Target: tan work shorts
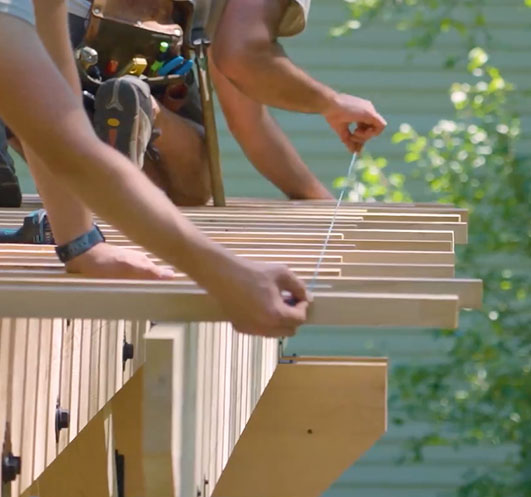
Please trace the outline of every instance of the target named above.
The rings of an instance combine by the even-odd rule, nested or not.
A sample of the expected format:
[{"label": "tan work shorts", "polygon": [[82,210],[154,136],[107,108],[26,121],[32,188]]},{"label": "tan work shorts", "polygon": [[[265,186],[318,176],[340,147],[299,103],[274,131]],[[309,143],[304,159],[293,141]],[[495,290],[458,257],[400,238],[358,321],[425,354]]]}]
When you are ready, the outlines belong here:
[{"label": "tan work shorts", "polygon": [[307,22],[310,8],[311,0],[291,0],[289,7],[288,7],[279,27],[279,36],[285,37],[297,35],[305,29]]},{"label": "tan work shorts", "polygon": [[[283,37],[293,36],[304,30],[306,26],[310,8],[311,0],[290,0],[284,16],[280,24],[279,29],[278,36]],[[193,24],[206,25],[206,32],[212,37],[215,32],[218,21],[228,0],[195,0],[196,8],[196,18]]]}]

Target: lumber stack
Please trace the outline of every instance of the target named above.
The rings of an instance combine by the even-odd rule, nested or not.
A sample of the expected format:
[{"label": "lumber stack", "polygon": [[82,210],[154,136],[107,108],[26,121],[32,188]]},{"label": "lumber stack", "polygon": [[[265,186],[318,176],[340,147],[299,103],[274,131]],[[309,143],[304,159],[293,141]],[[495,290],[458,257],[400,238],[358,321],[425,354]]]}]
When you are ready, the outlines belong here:
[{"label": "lumber stack", "polygon": [[[156,282],[88,279],[66,274],[51,246],[1,245],[0,250],[0,432],[4,456],[21,457],[20,473],[3,482],[2,495],[74,495],[87,488],[92,496],[196,495],[222,497],[318,496],[385,432],[387,359],[312,357],[284,357],[277,341],[235,333],[219,305],[183,273],[173,282]],[[309,324],[347,327],[350,334],[355,326],[457,327],[460,309],[481,306],[481,281],[454,278],[455,245],[467,241],[467,212],[449,205],[413,204],[342,204],[315,285]],[[187,208],[182,211],[212,238],[243,258],[287,264],[303,279],[311,281],[332,216],[334,204],[322,201],[283,202],[270,200],[232,199],[225,208]],[[17,227],[30,211],[40,206],[37,197],[26,197],[22,209],[0,211],[0,227]],[[135,247],[122,233],[101,221],[99,225],[110,244]],[[69,427],[56,430],[56,420],[62,421],[69,411]],[[134,349],[134,357],[124,361],[124,357]]]}]

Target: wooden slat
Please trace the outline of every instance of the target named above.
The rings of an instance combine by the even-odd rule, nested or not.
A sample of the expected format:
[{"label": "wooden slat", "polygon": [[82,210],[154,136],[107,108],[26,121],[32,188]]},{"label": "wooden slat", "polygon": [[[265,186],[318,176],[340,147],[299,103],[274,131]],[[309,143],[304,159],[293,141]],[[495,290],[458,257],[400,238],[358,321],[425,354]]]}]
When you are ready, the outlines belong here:
[{"label": "wooden slat", "polygon": [[402,293],[443,294],[454,294],[459,296],[460,307],[470,309],[477,309],[481,307],[482,301],[482,280],[458,279],[414,278],[383,278],[342,277],[338,278],[325,278],[319,279],[315,289],[322,290],[328,287],[332,291],[337,291],[379,293]]},{"label": "wooden slat", "polygon": [[12,324],[10,319],[2,319],[0,322],[0,445],[3,446],[6,429],[6,424],[8,420],[8,411],[10,403],[9,400],[11,396],[11,374],[10,361],[13,339],[11,329]]},{"label": "wooden slat", "polygon": [[28,319],[27,324],[26,351],[24,364],[19,366],[25,367],[24,380],[22,422],[22,436],[21,434],[22,448],[21,452],[22,460],[22,468],[20,478],[20,493],[29,487],[33,481],[33,476],[35,456],[35,444],[36,440],[35,433],[37,410],[37,396],[40,342],[40,327],[39,320],[33,319]]},{"label": "wooden slat", "polygon": [[89,407],[90,399],[91,353],[92,324],[90,320],[81,320],[80,333],[81,333],[80,342],[81,349],[80,368],[79,395],[78,418],[78,424],[77,431],[81,431],[88,422],[90,418]]},{"label": "wooden slat", "polygon": [[51,347],[49,351],[50,361],[50,381],[48,387],[48,404],[47,408],[48,414],[46,442],[46,456],[45,462],[48,466],[56,457],[58,448],[56,441],[55,428],[55,413],[57,401],[60,397],[61,387],[62,346],[64,334],[64,330],[67,325],[66,320],[57,319],[53,319],[52,324],[52,338]]},{"label": "wooden slat", "polygon": [[[8,414],[8,421],[10,424],[12,453],[16,456],[22,457],[23,448],[24,414],[24,402],[26,378],[26,361],[27,353],[28,319],[17,319],[12,321],[12,336],[13,340],[11,352],[10,365],[10,380],[11,394],[8,396],[10,407]],[[12,495],[17,496],[21,490],[21,478],[20,476],[11,483],[11,489]],[[22,466],[26,463],[22,462]]]},{"label": "wooden slat", "polygon": [[71,322],[72,338],[70,373],[70,397],[69,404],[61,407],[68,409],[70,416],[70,425],[68,431],[68,442],[71,442],[78,434],[78,428],[80,396],[81,362],[82,350],[81,352],[82,336],[82,321],[76,319]]},{"label": "wooden slat", "polygon": [[46,459],[46,449],[48,429],[48,424],[52,421],[49,409],[49,387],[51,380],[50,371],[51,373],[51,358],[50,349],[52,345],[53,325],[53,320],[40,320],[38,333],[39,337],[38,356],[38,380],[35,416],[35,444],[34,451],[33,472],[31,482],[41,474],[45,467]]},{"label": "wooden slat", "polygon": [[[68,320],[62,331],[60,376],[58,396],[56,400],[58,406],[63,409],[70,409],[71,381],[73,375],[72,364],[74,335],[73,322]],[[59,434],[59,438],[57,448],[58,453],[62,451],[69,443],[69,428],[62,430]]]}]

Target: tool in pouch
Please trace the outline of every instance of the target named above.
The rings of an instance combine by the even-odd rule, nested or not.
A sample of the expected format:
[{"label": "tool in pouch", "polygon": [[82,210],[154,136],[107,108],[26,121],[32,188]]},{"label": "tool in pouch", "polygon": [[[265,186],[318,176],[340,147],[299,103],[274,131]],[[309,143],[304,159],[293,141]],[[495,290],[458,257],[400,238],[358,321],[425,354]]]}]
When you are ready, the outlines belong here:
[{"label": "tool in pouch", "polygon": [[160,76],[158,70],[169,60],[182,55],[184,38],[183,27],[175,21],[174,15],[178,5],[185,5],[185,3],[171,0],[146,0],[133,3],[127,0],[94,0],[91,10],[87,28],[82,44],[76,51],[79,69],[85,80],[96,85],[105,79],[130,74],[141,77],[151,85],[166,85],[172,80],[178,80],[183,73],[175,74],[169,72]]}]

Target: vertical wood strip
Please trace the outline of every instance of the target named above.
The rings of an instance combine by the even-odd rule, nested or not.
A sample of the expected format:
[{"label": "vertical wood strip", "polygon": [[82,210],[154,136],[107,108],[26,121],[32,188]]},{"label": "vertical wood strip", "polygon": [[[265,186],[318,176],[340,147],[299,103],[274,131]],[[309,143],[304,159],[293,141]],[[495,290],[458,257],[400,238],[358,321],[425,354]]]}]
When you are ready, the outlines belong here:
[{"label": "vertical wood strip", "polygon": [[220,323],[211,323],[210,330],[211,340],[213,345],[212,350],[211,373],[212,382],[211,403],[210,401],[212,416],[209,428],[210,449],[209,452],[209,462],[207,470],[207,479],[211,485],[216,481],[215,478],[218,446],[217,429],[219,421],[219,397],[221,373],[220,366]]},{"label": "vertical wood strip", "polygon": [[66,320],[58,319],[52,320],[52,338],[51,347],[49,352],[50,362],[50,381],[48,387],[47,405],[48,417],[46,436],[46,465],[49,465],[55,458],[57,454],[57,445],[55,431],[55,413],[61,389],[61,375],[63,340],[64,331],[67,325]]},{"label": "vertical wood strip", "polygon": [[[66,325],[63,329],[63,334],[61,346],[61,360],[60,387],[59,396],[57,400],[57,406],[64,408],[69,408],[70,404],[71,383],[72,365],[73,335],[73,320],[66,320]],[[68,431],[67,429],[60,431],[57,452],[60,453],[67,445],[69,440]]]},{"label": "vertical wood strip", "polygon": [[117,353],[116,346],[117,324],[117,320],[113,320],[107,322],[107,364],[106,393],[105,398],[106,402],[112,398],[116,391],[116,371]]},{"label": "vertical wood strip", "polygon": [[105,404],[107,400],[107,384],[108,370],[107,372],[108,364],[108,329],[107,322],[100,320],[99,323],[99,334],[100,346],[99,357],[98,380],[98,410],[100,410]]},{"label": "vertical wood strip", "polygon": [[68,430],[68,439],[70,443],[78,434],[78,429],[80,397],[80,385],[81,351],[81,347],[83,320],[76,319],[72,321],[72,333],[71,362],[70,399],[68,407],[69,410],[70,422]]},{"label": "vertical wood strip", "polygon": [[6,427],[6,423],[8,418],[8,395],[10,395],[10,382],[11,384],[9,365],[10,367],[11,343],[11,319],[0,319],[0,446],[3,446]]},{"label": "vertical wood strip", "polygon": [[202,487],[203,459],[204,410],[205,366],[205,354],[206,346],[205,342],[206,338],[205,327],[203,323],[199,323],[197,327],[198,343],[197,370],[196,397],[196,456],[195,479],[196,491],[201,491]]},{"label": "vertical wood strip", "polygon": [[40,330],[40,320],[36,319],[27,319],[27,326],[26,359],[24,366],[26,369],[25,375],[24,396],[22,443],[23,447],[22,454],[23,461],[20,479],[21,481],[20,491],[23,491],[30,486],[33,480],[33,474],[35,455],[35,430],[37,410],[36,408],[39,364]]},{"label": "vertical wood strip", "polygon": [[48,395],[51,379],[50,375],[51,367],[51,355],[50,350],[52,343],[53,322],[49,319],[44,319],[40,321],[38,357],[39,357],[37,397],[36,402],[35,427],[34,470],[33,468],[32,480],[38,477],[44,469],[46,465],[46,448],[48,423],[53,419],[49,410]]},{"label": "vertical wood strip", "polygon": [[[28,323],[26,319],[16,319],[12,321],[12,332],[14,335],[14,346],[13,359],[11,363],[11,376],[12,380],[11,401],[11,411],[9,417],[11,432],[11,443],[12,451],[15,456],[23,457],[23,435],[24,425],[23,420],[25,389],[25,378],[26,368]],[[11,489],[12,495],[17,496],[21,490],[21,476],[12,482]],[[22,459],[22,469],[26,463]]]},{"label": "vertical wood strip", "polygon": [[93,418],[98,411],[99,405],[99,380],[100,358],[100,328],[98,320],[91,320],[89,328],[90,330],[90,355],[89,378],[89,389],[88,404],[89,418]]},{"label": "vertical wood strip", "polygon": [[80,332],[81,336],[80,341],[81,354],[80,355],[80,370],[79,393],[78,416],[78,421],[77,432],[81,431],[86,425],[90,419],[89,410],[90,382],[90,375],[91,371],[90,367],[91,355],[91,334],[92,324],[90,320],[81,320]]},{"label": "vertical wood strip", "polygon": [[212,420],[212,401],[213,373],[212,368],[213,348],[212,323],[205,323],[205,351],[204,374],[204,387],[203,396],[204,394],[203,407],[204,411],[203,418],[203,447],[202,476],[203,486],[208,474],[208,469],[210,464],[211,452],[210,441],[211,443],[210,431]]},{"label": "vertical wood strip", "polygon": [[[115,392],[119,390],[123,386],[124,382],[124,372],[125,370],[123,360],[123,348],[125,337],[125,330],[126,322],[122,320],[116,322],[116,330],[115,343],[116,348],[115,371]],[[130,360],[126,362],[130,363]]]}]

